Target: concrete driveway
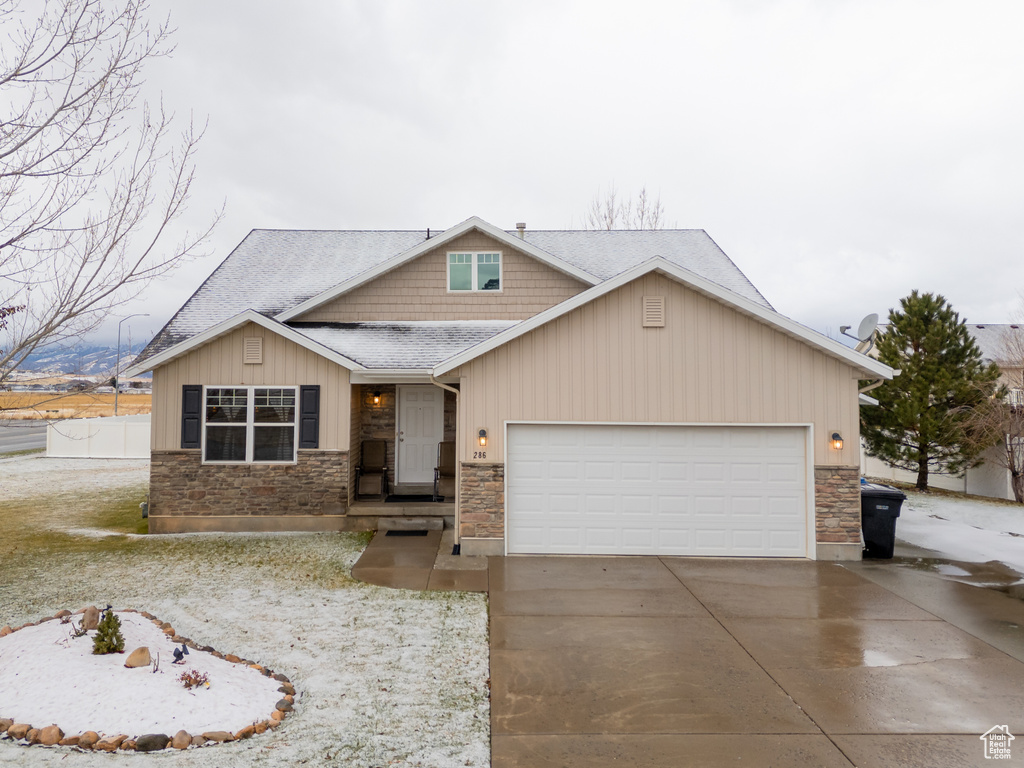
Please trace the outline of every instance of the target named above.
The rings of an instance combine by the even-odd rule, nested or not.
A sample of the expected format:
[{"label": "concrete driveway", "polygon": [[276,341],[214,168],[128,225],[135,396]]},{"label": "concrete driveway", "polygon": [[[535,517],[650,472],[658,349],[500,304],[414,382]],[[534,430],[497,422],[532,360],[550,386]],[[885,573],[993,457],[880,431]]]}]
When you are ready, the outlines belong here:
[{"label": "concrete driveway", "polygon": [[[927,767],[989,765],[980,736],[998,724],[1024,737],[1024,662],[841,565],[820,562],[631,557],[547,557],[491,558],[488,573],[491,611],[492,747],[493,768],[563,766],[918,766]],[[1024,738],[1018,740],[1011,759],[996,764],[1024,764]]]}]

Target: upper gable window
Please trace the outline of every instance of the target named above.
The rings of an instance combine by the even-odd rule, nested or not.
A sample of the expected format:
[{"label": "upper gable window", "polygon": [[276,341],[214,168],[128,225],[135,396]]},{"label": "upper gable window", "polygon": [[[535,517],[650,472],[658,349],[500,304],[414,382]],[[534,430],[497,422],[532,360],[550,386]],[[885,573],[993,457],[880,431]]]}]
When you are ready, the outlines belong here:
[{"label": "upper gable window", "polygon": [[501,254],[497,252],[482,253],[472,252],[453,252],[448,254],[448,289],[453,292],[470,291],[501,291]]}]

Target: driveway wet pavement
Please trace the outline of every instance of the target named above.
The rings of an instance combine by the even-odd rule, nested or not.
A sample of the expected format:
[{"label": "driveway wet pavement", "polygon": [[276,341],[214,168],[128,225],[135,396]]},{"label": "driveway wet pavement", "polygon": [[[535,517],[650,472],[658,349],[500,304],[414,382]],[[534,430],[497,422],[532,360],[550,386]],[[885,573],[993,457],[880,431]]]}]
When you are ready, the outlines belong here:
[{"label": "driveway wet pavement", "polygon": [[923,766],[986,765],[980,736],[996,725],[1008,725],[1011,733],[1024,733],[1024,647],[1017,622],[1024,604],[1004,594],[933,578],[913,569],[866,563],[845,566],[827,562],[628,557],[546,557],[491,558],[488,577],[491,603],[492,761],[494,768],[578,765]]}]

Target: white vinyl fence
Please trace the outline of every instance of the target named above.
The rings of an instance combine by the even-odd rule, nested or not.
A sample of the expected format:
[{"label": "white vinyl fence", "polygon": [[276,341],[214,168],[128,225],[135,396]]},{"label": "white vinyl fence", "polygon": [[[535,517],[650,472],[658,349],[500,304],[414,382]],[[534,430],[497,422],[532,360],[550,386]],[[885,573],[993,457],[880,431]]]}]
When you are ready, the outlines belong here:
[{"label": "white vinyl fence", "polygon": [[116,458],[150,458],[151,414],[138,415],[66,420],[49,424],[47,428],[47,457]]},{"label": "white vinyl fence", "polygon": [[[935,473],[930,473],[928,482],[930,487],[961,492],[973,495],[1012,500],[1013,495],[1009,472],[997,463],[994,456],[1001,449],[996,447],[981,456],[991,459],[977,467],[969,469],[961,476]],[[877,479],[907,483],[916,483],[917,473],[892,467],[879,459],[868,456],[862,443],[861,458],[861,472],[864,476]]]}]

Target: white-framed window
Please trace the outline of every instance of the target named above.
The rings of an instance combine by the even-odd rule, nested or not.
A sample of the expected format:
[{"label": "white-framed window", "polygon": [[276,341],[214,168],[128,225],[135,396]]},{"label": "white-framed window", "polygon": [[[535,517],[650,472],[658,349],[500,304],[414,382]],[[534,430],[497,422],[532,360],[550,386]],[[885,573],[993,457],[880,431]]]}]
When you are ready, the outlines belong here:
[{"label": "white-framed window", "polygon": [[502,288],[501,252],[449,252],[448,257],[448,291],[453,292],[468,292],[491,291],[500,292]]},{"label": "white-framed window", "polygon": [[205,463],[292,463],[296,462],[297,426],[296,409],[297,387],[234,386],[230,387],[206,386],[204,393],[203,457]]}]

